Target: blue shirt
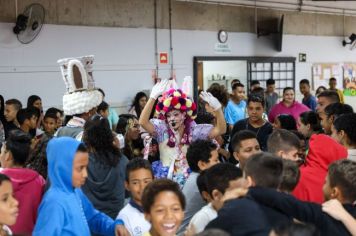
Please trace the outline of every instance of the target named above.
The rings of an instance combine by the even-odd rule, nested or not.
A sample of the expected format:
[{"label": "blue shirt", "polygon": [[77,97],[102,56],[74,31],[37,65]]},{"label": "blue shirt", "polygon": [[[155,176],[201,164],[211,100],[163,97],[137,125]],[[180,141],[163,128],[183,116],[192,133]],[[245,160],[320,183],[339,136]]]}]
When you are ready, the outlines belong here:
[{"label": "blue shirt", "polygon": [[231,100],[228,103],[228,104],[225,109],[224,114],[226,122],[230,125],[233,125],[240,120],[244,119],[245,117],[246,102],[243,100],[241,101],[237,104]]},{"label": "blue shirt", "polygon": [[305,106],[309,107],[312,111],[316,111],[317,102],[315,97],[311,95],[309,97],[305,98],[303,98],[302,102]]}]

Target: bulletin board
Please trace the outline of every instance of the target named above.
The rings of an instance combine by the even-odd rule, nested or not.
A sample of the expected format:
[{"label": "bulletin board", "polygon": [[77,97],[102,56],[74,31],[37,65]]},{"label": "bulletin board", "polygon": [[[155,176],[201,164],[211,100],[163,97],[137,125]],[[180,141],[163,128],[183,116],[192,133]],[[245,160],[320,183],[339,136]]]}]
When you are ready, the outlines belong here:
[{"label": "bulletin board", "polygon": [[320,86],[323,86],[327,88],[329,87],[329,79],[332,77],[336,78],[337,82],[337,88],[342,89],[343,89],[343,64],[341,63],[317,63],[312,65],[312,89],[315,90]]},{"label": "bulletin board", "polygon": [[356,96],[356,63],[344,63],[343,66],[343,77],[344,95],[347,96]]}]

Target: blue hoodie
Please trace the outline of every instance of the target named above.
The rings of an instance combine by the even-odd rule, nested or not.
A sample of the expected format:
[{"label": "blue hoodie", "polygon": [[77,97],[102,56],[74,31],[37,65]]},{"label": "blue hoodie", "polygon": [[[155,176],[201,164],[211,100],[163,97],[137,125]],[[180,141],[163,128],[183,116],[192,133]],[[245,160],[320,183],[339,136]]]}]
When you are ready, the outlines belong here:
[{"label": "blue hoodie", "polygon": [[44,197],[39,208],[39,213],[36,225],[34,230],[33,235],[55,236],[56,235],[90,235],[90,231],[95,234],[108,235],[115,235],[115,226],[124,223],[120,220],[115,221],[106,215],[96,210],[88,199],[80,189],[72,187],[72,170],[74,157],[80,143],[74,139],[69,137],[53,138],[49,143],[47,148],[48,170],[48,174],[51,185]]}]

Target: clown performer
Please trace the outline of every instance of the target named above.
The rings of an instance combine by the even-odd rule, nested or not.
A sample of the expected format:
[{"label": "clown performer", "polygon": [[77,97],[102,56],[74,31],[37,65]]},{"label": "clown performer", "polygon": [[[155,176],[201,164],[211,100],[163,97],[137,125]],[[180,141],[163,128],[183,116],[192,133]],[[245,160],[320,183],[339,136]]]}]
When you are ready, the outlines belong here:
[{"label": "clown performer", "polygon": [[[208,124],[197,124],[193,121],[197,113],[196,106],[193,100],[186,95],[182,90],[173,88],[174,80],[162,80],[153,87],[150,96],[150,98],[141,114],[139,121],[140,125],[158,141],[160,154],[160,161],[151,163],[156,178],[165,178],[174,179],[182,188],[190,172],[186,157],[187,149],[191,142],[200,139],[212,139],[224,133],[226,129],[226,125],[220,102],[209,93],[202,92],[200,96],[206,103],[206,104],[213,112],[217,121],[215,126]],[[156,108],[158,115],[158,119],[154,119],[148,120],[156,100],[162,93],[164,95],[159,98]]]}]

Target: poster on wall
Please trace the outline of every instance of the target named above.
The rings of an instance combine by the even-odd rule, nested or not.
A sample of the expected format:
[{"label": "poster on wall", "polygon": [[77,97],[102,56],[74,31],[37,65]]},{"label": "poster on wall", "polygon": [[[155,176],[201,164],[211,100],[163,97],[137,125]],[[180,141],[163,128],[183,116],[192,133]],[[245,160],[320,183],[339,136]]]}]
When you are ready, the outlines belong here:
[{"label": "poster on wall", "polygon": [[354,63],[344,63],[343,66],[343,79],[344,95],[347,96],[356,96],[356,64]]},{"label": "poster on wall", "polygon": [[336,78],[337,82],[337,88],[342,89],[343,89],[343,68],[341,63],[317,63],[312,65],[312,87],[315,91],[318,87],[323,86],[327,88],[329,88],[329,79],[333,77]]}]

